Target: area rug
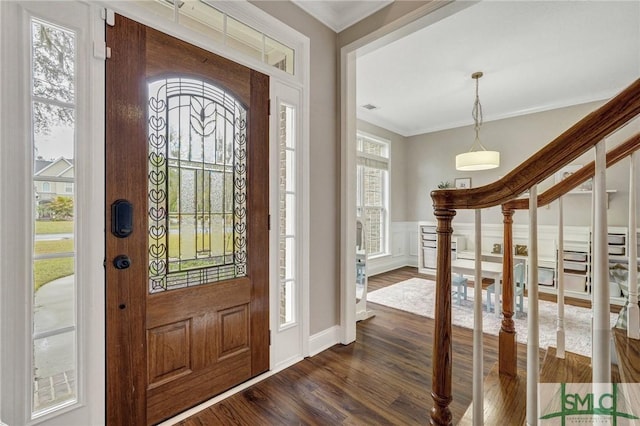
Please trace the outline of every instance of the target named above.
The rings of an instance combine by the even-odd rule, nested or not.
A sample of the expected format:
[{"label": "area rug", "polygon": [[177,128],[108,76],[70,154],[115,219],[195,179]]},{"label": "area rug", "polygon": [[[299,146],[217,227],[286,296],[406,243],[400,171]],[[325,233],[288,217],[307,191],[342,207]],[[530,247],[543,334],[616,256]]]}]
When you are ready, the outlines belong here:
[{"label": "area rug", "polygon": [[[418,278],[411,279],[368,293],[367,301],[432,318],[434,317],[435,281]],[[565,304],[565,350],[591,357],[591,310]],[[545,349],[550,346],[556,347],[557,313],[557,303],[539,300],[539,347]],[[452,297],[452,324],[467,328],[473,328],[474,317],[473,312],[474,288],[468,287],[467,301],[463,300],[461,305],[456,304],[455,297]],[[528,300],[524,297],[524,312],[515,314],[514,319],[518,342],[527,343],[527,312]],[[483,332],[497,336],[501,326],[501,319],[492,312],[483,310]],[[613,328],[617,319],[617,314],[610,314],[610,323]],[[482,300],[486,302],[486,291],[483,290]]]}]

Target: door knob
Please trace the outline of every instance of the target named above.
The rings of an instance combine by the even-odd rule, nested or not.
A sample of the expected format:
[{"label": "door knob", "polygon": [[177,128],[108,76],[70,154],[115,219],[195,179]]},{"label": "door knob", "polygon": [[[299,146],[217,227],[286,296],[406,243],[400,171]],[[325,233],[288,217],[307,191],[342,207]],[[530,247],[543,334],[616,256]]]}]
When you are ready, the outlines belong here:
[{"label": "door knob", "polygon": [[127,269],[131,265],[131,261],[129,257],[126,255],[118,255],[115,259],[114,257],[113,263],[116,269]]}]

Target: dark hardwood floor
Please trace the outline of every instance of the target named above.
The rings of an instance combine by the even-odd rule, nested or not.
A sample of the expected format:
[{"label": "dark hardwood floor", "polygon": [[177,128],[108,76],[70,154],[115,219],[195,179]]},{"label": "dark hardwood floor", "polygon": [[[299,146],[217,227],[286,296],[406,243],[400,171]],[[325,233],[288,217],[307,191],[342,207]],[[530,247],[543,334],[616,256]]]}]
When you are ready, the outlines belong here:
[{"label": "dark hardwood floor", "polygon": [[[432,407],[431,390],[431,364],[434,320],[372,303],[376,316],[357,324],[357,341],[347,346],[337,345],[313,357],[306,359],[283,371],[179,423],[184,426],[205,425],[335,425],[341,424],[358,425],[423,425],[429,423],[429,411]],[[453,401],[450,406],[455,424],[461,419],[471,401],[472,379],[472,330],[453,326]],[[369,278],[370,291],[419,275],[415,267],[401,269]],[[497,360],[497,336],[484,335],[484,369],[486,375]],[[526,369],[526,347],[518,345],[518,368]]]}]

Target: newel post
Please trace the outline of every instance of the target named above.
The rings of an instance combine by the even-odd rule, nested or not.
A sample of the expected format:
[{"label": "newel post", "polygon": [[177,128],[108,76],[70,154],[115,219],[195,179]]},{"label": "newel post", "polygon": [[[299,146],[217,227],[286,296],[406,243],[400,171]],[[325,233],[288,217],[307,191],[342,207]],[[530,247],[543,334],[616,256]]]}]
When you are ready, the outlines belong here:
[{"label": "newel post", "polygon": [[453,218],[456,214],[455,210],[440,208],[436,207],[434,213],[437,219],[437,256],[435,310],[435,322],[433,340],[432,371],[432,396],[434,404],[430,414],[431,418],[431,424],[440,425],[452,425],[452,416],[449,406],[452,400],[452,343],[451,336],[452,332],[451,311],[451,237],[453,230],[451,224]]},{"label": "newel post", "polygon": [[517,350],[515,325],[513,320],[514,310],[514,293],[513,270],[514,263],[513,254],[513,238],[512,227],[514,210],[508,208],[504,205],[502,209],[504,227],[503,236],[503,258],[502,289],[503,293],[502,298],[503,318],[499,335],[499,373],[510,376],[517,376]]}]

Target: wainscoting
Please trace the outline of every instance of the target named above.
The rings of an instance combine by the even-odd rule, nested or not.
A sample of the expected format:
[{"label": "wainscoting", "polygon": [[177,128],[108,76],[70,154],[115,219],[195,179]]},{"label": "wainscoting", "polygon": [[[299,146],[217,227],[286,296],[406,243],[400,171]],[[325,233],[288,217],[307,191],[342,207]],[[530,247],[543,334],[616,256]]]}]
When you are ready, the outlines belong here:
[{"label": "wainscoting", "polygon": [[406,266],[418,267],[418,227],[417,222],[392,222],[390,228],[389,236],[390,240],[389,248],[391,253],[373,259],[369,259],[367,273],[371,276],[390,271]]}]

